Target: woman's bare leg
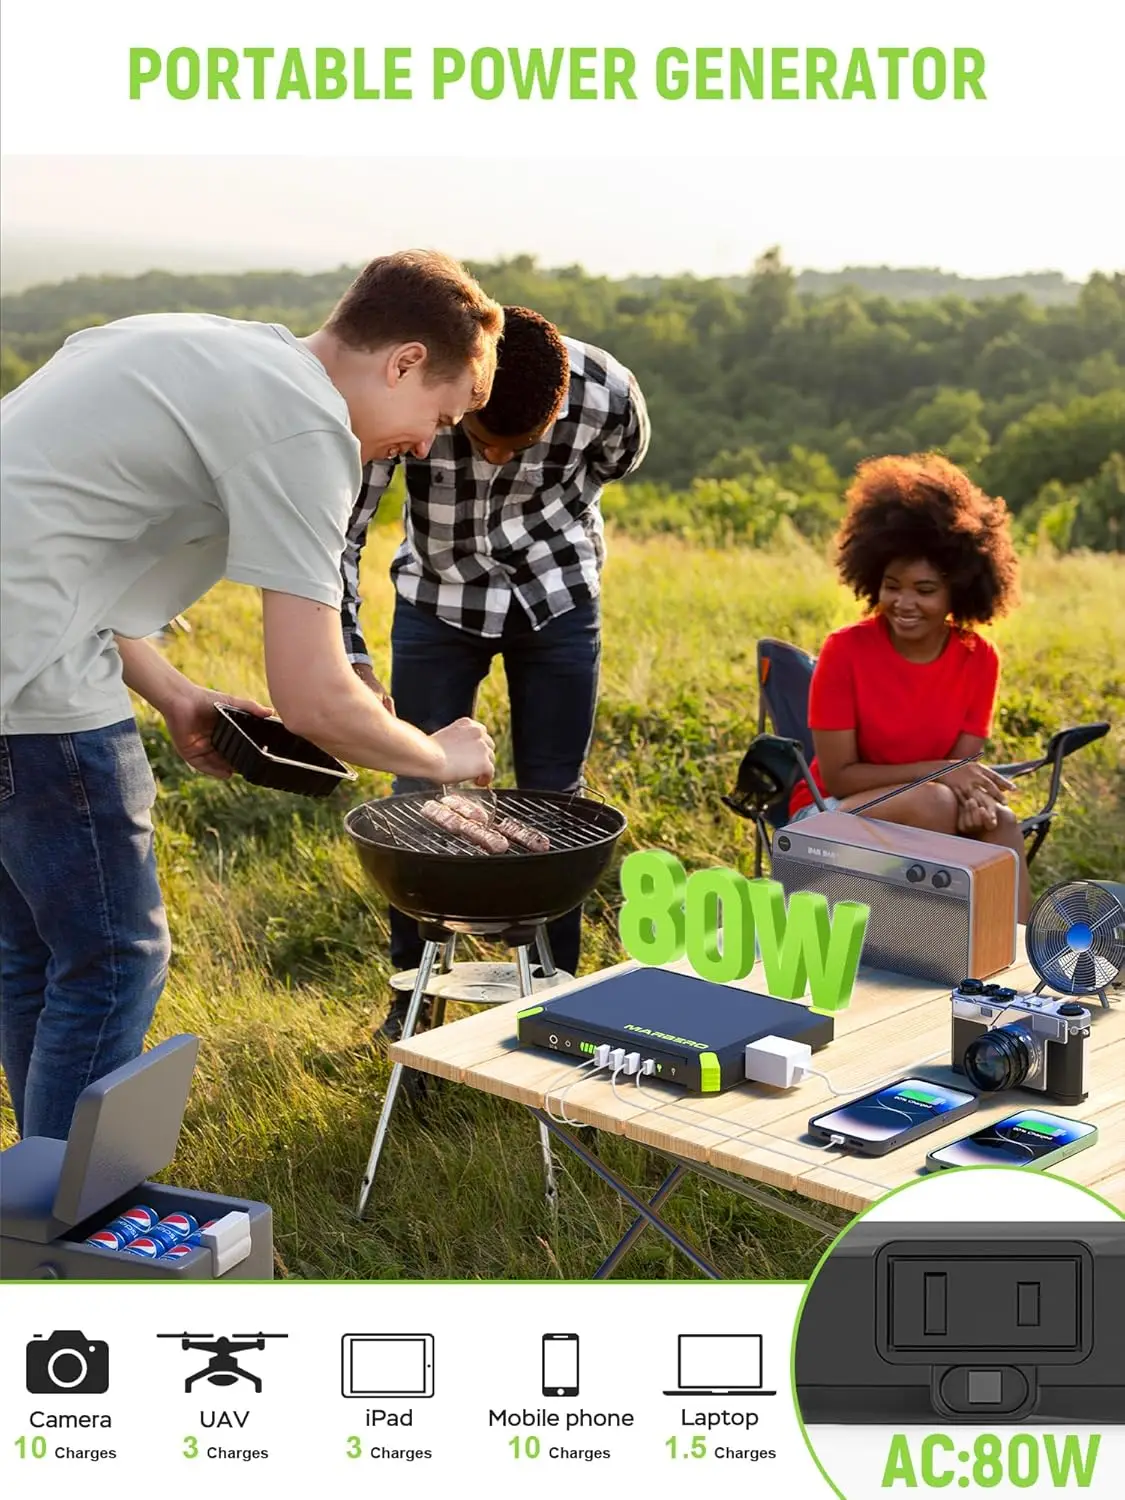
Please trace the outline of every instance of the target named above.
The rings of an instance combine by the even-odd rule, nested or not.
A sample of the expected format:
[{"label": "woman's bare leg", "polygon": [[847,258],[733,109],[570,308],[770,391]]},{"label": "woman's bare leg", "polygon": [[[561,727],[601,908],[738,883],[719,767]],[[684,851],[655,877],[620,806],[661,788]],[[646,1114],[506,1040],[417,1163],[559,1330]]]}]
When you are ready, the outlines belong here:
[{"label": "woman's bare leg", "polygon": [[1019,923],[1026,924],[1031,905],[1029,872],[1026,855],[1026,844],[1019,820],[1009,808],[1001,805],[997,808],[998,822],[995,829],[985,831],[975,836],[986,842],[1011,848],[1017,855],[1019,863],[1017,907]]},{"label": "woman's bare leg", "polygon": [[[957,832],[958,802],[952,790],[936,782],[928,782],[905,791],[881,803],[868,814],[871,818],[930,830],[951,835]],[[838,807],[840,811],[847,812],[896,789],[891,785],[843,799]]]}]

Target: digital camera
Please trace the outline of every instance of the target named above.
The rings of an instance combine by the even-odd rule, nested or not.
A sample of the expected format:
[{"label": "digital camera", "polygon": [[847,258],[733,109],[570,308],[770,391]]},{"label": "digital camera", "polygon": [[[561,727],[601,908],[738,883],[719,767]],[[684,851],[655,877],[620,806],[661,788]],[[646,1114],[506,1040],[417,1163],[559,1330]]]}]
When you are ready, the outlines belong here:
[{"label": "digital camera", "polygon": [[1037,1092],[1063,1105],[1078,1105],[1086,1099],[1086,1043],[1090,1035],[1091,1013],[1077,1002],[1018,992],[1010,988],[966,978],[952,993],[952,1066],[983,1093],[1019,1088]]},{"label": "digital camera", "polygon": [[44,1339],[40,1336],[33,1337],[26,1346],[26,1385],[29,1393],[42,1395],[57,1394],[101,1394],[107,1392],[109,1380],[109,1354],[107,1342],[87,1339],[80,1331],[56,1331]]}]

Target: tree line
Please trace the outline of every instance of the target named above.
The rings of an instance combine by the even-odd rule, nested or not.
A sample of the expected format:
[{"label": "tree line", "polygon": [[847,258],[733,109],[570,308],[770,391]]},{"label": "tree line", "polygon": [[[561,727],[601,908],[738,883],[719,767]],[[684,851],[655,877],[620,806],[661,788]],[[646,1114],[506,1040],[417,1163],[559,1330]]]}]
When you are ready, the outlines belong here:
[{"label": "tree line", "polygon": [[[620,280],[590,275],[580,267],[543,269],[528,255],[472,267],[486,289],[501,301],[534,306],[569,335],[602,345],[633,369],[645,392],[654,428],[649,459],[636,479],[607,497],[606,509],[618,525],[636,532],[675,531],[709,541],[766,543],[789,529],[819,539],[835,528],[848,478],[862,457],[939,448],[1010,504],[1021,536],[1042,538],[1059,548],[1125,549],[1125,273],[1096,273],[1064,299],[1060,277],[1005,295],[969,297],[956,277],[949,290],[893,297],[870,289],[872,271],[807,290],[776,249],[761,257],[746,280],[692,277]],[[312,274],[260,271],[231,275],[177,275],[156,271],[133,277],[83,277],[0,299],[0,377],[4,393],[15,387],[77,328],[145,311],[198,310],[280,322],[306,333],[327,314],[355,267]]]}]

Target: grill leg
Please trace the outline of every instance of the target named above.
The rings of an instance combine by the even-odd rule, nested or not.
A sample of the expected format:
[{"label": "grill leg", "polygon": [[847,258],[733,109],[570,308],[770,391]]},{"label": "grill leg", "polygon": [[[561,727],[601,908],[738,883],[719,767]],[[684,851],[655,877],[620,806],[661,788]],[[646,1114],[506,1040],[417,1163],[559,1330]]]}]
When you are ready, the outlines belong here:
[{"label": "grill leg", "polygon": [[556,974],[556,968],[551,950],[548,934],[545,926],[540,926],[536,931],[536,945],[539,963],[544,977],[550,978]]},{"label": "grill leg", "polygon": [[[457,938],[455,934],[450,936],[442,949],[438,972],[444,974],[451,973],[454,963]],[[447,1003],[445,996],[436,996],[432,1002],[432,1014],[431,1027],[436,1028],[444,1024]]]},{"label": "grill leg", "polygon": [[[395,1063],[392,1069],[360,1191],[357,1216],[362,1218],[371,1190],[393,1111],[404,1070],[404,1064]],[[401,1039],[405,1041],[413,1034],[425,993],[441,944],[434,941],[426,941],[408,1008]]]},{"label": "grill leg", "polygon": [[[545,1179],[545,1194],[547,1202],[552,1211],[557,1211],[558,1195],[550,1135],[546,1126],[540,1121],[539,1132]],[[528,998],[534,994],[529,949],[527,945],[519,945],[516,952],[521,997]],[[541,956],[543,951],[539,944],[539,935],[544,931],[540,928],[537,933],[537,947]]]}]

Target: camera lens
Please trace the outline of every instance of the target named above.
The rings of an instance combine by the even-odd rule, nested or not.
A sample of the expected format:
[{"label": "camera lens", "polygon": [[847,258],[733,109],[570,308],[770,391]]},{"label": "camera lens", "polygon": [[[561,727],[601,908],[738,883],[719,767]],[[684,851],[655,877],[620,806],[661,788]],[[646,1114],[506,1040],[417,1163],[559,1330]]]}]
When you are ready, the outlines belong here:
[{"label": "camera lens", "polygon": [[58,1389],[72,1389],[84,1383],[88,1373],[86,1358],[74,1347],[66,1347],[57,1350],[51,1355],[46,1368],[49,1379]]},{"label": "camera lens", "polygon": [[1038,1061],[1038,1048],[1033,1038],[1021,1025],[991,1029],[972,1041],[965,1050],[963,1064],[966,1076],[980,1091],[989,1092],[1019,1087],[1035,1068]]}]

